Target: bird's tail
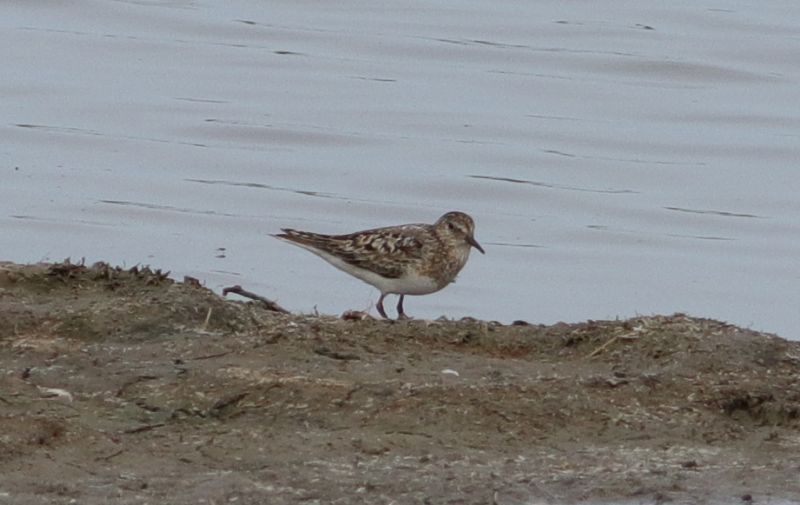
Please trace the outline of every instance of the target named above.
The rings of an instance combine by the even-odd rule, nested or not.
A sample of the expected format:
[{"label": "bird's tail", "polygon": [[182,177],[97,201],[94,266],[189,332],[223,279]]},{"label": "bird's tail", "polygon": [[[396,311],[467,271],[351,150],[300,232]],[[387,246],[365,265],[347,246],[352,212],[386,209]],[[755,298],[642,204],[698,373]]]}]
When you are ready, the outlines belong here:
[{"label": "bird's tail", "polygon": [[285,228],[280,229],[284,233],[274,234],[272,236],[279,239],[303,245],[319,246],[320,244],[325,242],[328,237],[325,235]]}]

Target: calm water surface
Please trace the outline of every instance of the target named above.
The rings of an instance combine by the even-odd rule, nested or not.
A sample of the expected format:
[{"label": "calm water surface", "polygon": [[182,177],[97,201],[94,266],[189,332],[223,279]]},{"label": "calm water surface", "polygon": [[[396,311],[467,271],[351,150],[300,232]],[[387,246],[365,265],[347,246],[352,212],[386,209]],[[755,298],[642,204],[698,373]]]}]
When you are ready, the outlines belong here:
[{"label": "calm water surface", "polygon": [[406,310],[417,317],[462,316],[547,323],[683,311],[799,339],[800,164],[800,4],[793,2],[503,2],[279,2],[116,1],[32,2],[17,0],[0,5],[0,42],[4,48],[0,109],[0,222],[4,260],[31,262],[69,258],[129,265],[144,264],[199,278],[215,290],[238,283],[297,311],[332,313],[372,307],[378,292],[307,253],[268,237],[282,226],[335,233],[406,222],[430,222],[449,209],[472,213],[487,254],[473,256],[457,283],[437,294],[407,300]]}]

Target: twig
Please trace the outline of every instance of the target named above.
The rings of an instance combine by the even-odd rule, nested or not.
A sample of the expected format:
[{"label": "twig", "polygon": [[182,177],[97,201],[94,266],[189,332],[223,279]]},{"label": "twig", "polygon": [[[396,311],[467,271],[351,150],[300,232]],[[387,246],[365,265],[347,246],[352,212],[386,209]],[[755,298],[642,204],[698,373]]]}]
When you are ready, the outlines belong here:
[{"label": "twig", "polygon": [[271,311],[289,314],[289,311],[283,308],[273,301],[244,289],[239,285],[228,287],[222,290],[223,297],[230,293],[238,294],[243,297],[262,302],[262,303],[266,309]]},{"label": "twig", "polygon": [[105,456],[96,457],[94,461],[108,461],[113,458],[125,452],[125,449],[121,449],[109,455]]},{"label": "twig", "polygon": [[188,359],[195,360],[200,360],[211,359],[224,356],[229,354],[232,352],[230,351],[225,351],[221,352],[207,355],[203,355],[201,356],[188,358]]},{"label": "twig", "polygon": [[136,384],[140,382],[154,380],[160,377],[153,375],[140,375],[129,380],[122,384],[117,391],[115,395],[117,397],[121,397],[127,388]]},{"label": "twig", "polygon": [[394,431],[388,431],[384,433],[387,435],[392,435],[397,434],[411,436],[416,436],[428,438],[433,438],[433,436],[429,434],[422,432],[416,432],[405,430],[396,430]]},{"label": "twig", "polygon": [[615,336],[610,339],[604,344],[595,349],[595,350],[587,356],[591,358],[599,354],[607,348],[613,343],[617,341],[619,337]]},{"label": "twig", "polygon": [[360,360],[360,356],[356,354],[352,353],[343,353],[336,351],[331,350],[326,347],[321,347],[313,350],[314,353],[334,359],[341,360]]},{"label": "twig", "polygon": [[237,403],[246,397],[249,394],[246,392],[242,392],[226,398],[221,399],[214,404],[211,408],[212,413],[215,411],[221,411],[226,408]]},{"label": "twig", "polygon": [[138,427],[125,430],[124,429],[124,433],[129,434],[134,434],[152,430],[156,428],[165,426],[165,423],[155,423],[153,424],[145,425]]}]

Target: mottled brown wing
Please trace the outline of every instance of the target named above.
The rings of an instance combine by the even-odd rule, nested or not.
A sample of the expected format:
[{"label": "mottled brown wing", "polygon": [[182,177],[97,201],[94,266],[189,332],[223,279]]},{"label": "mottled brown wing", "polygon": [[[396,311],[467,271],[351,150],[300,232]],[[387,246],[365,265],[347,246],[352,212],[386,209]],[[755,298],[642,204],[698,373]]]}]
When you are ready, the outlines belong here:
[{"label": "mottled brown wing", "polygon": [[312,247],[337,257],[354,266],[371,271],[388,278],[397,278],[404,275],[408,265],[418,261],[422,256],[423,243],[412,234],[384,229],[369,230],[346,235],[324,235],[283,228],[284,233],[278,237]]},{"label": "mottled brown wing", "polygon": [[338,245],[336,254],[349,264],[371,271],[388,278],[398,278],[405,274],[408,266],[420,260],[423,253],[423,244],[417,237],[403,233],[383,231],[379,233],[367,232],[354,233],[350,235],[338,236],[334,244]]}]

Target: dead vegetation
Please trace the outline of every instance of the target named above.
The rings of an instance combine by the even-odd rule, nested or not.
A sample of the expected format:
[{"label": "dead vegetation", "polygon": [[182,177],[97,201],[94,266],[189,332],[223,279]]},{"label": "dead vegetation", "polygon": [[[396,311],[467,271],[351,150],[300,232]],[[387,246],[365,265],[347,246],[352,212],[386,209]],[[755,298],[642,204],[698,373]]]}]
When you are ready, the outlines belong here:
[{"label": "dead vegetation", "polygon": [[193,282],[176,283],[158,269],[63,264],[24,266],[0,263],[0,453],[0,496],[6,503],[486,503],[509,504],[622,500],[687,503],[786,500],[800,500],[800,487],[794,477],[800,464],[800,344],[714,321],[679,315],[544,326],[521,323],[510,325],[475,320],[387,322],[361,317],[336,318],[286,314],[267,308],[263,301],[231,303]]}]

